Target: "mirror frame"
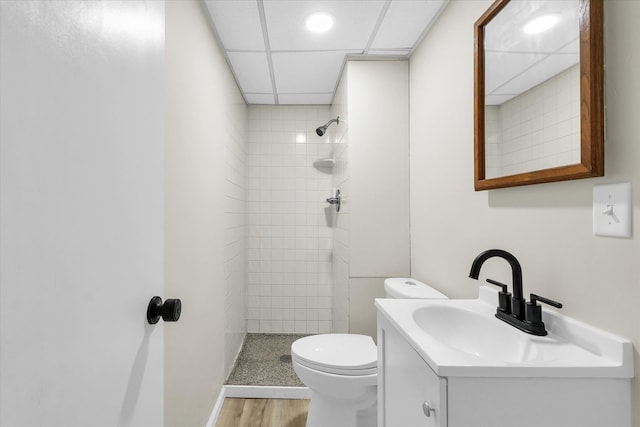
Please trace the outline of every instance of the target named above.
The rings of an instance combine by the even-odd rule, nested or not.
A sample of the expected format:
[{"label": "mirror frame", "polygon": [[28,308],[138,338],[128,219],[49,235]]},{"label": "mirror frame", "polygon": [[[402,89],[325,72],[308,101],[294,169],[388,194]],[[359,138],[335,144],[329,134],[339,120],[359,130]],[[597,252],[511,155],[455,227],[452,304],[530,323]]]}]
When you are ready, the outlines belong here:
[{"label": "mirror frame", "polygon": [[511,0],[496,0],[474,25],[475,42],[474,103],[474,184],[476,191],[583,178],[604,176],[604,72],[603,49],[603,0],[579,0],[580,60],[580,123],[581,163],[493,178],[485,178],[485,108],[484,28]]}]

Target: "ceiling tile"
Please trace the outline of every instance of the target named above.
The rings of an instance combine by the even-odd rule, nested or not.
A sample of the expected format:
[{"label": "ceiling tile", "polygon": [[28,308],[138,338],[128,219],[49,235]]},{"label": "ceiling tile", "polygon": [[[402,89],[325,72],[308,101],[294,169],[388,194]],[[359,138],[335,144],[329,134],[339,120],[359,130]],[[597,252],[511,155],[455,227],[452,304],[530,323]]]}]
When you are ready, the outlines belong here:
[{"label": "ceiling tile", "polygon": [[572,53],[579,54],[580,50],[579,38],[575,38],[571,43],[567,44],[564,48],[560,49],[557,53]]},{"label": "ceiling tile", "polygon": [[272,93],[273,91],[267,57],[265,53],[247,52],[228,52],[228,57],[237,80],[243,92],[254,93]]},{"label": "ceiling tile", "polygon": [[494,91],[496,95],[503,94],[520,94],[542,83],[556,75],[579,63],[579,55],[575,54],[560,54],[556,55],[551,55],[539,62],[536,66],[529,69],[503,86],[498,90]]},{"label": "ceiling tile", "polygon": [[518,95],[511,94],[509,95],[486,95],[485,98],[485,105],[498,106]]},{"label": "ceiling tile", "polygon": [[311,94],[278,94],[279,104],[304,104],[308,105],[323,104],[330,104],[333,97],[333,93],[315,93]]},{"label": "ceiling tile", "polygon": [[[361,55],[366,52],[373,57],[380,56],[408,57],[431,21],[430,13],[436,17],[442,4],[446,4],[450,0],[204,0],[219,42],[226,54],[230,67],[247,103],[252,104],[330,104],[347,55]],[[335,22],[333,29],[326,34],[312,34],[305,29],[305,20],[310,14],[321,11],[333,15]],[[263,40],[263,28],[268,32],[268,40]]]},{"label": "ceiling tile", "polygon": [[253,1],[213,0],[206,0],[205,2],[223,47],[228,50],[257,50],[264,51],[265,47],[258,9],[257,2]]},{"label": "ceiling tile", "polygon": [[[319,50],[364,49],[374,29],[380,13],[385,2],[381,0],[310,1],[306,0],[293,1],[289,0],[264,0],[264,6],[270,47],[272,51],[299,50]],[[310,33],[305,26],[305,19],[314,12],[325,12],[330,14],[336,19],[333,27],[328,33],[316,34]]]},{"label": "ceiling tile", "polygon": [[485,52],[485,93],[492,93],[503,85],[507,83],[546,57],[544,54],[522,53],[492,52]]},{"label": "ceiling tile", "polygon": [[366,52],[368,56],[374,55],[372,56],[407,56],[411,53],[411,49],[371,49]]},{"label": "ceiling tile", "polygon": [[273,68],[275,76],[276,87],[279,93],[319,93],[334,92],[345,58],[345,52],[302,52],[298,53],[272,53]]},{"label": "ceiling tile", "polygon": [[412,49],[416,43],[420,40],[422,33],[439,14],[441,10],[446,4],[446,0],[395,0],[391,2],[383,21],[371,46],[372,49],[388,49],[401,48]]},{"label": "ceiling tile", "polygon": [[245,93],[245,99],[248,104],[274,104],[275,102],[274,96],[271,94],[261,94],[249,93]]},{"label": "ceiling tile", "polygon": [[[511,2],[494,18],[485,26],[485,48],[494,51],[499,51],[549,53],[555,52],[576,39],[579,34],[579,0],[541,0],[526,2]],[[548,14],[559,17],[559,24],[550,29],[540,33],[523,36],[523,28],[532,18]]]}]

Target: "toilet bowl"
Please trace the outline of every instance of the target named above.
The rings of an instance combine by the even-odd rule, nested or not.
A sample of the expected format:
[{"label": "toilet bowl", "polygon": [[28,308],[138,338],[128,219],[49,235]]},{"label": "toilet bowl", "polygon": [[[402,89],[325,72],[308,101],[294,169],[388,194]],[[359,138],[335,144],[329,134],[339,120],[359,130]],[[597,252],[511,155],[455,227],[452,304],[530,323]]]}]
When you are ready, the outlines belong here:
[{"label": "toilet bowl", "polygon": [[300,379],[311,391],[311,400],[307,417],[307,427],[333,427],[376,426],[377,352],[376,345],[370,336],[350,334],[323,334],[301,338],[292,343],[292,360],[294,369]]},{"label": "toilet bowl", "polygon": [[[296,340],[291,347],[292,360],[294,369],[299,378],[311,390],[311,400],[307,417],[306,427],[369,427],[377,425],[377,348],[371,336],[354,334],[322,334],[309,336]],[[446,299],[446,296],[425,284],[410,278],[389,278],[384,281],[385,294],[386,298],[433,299]]]}]

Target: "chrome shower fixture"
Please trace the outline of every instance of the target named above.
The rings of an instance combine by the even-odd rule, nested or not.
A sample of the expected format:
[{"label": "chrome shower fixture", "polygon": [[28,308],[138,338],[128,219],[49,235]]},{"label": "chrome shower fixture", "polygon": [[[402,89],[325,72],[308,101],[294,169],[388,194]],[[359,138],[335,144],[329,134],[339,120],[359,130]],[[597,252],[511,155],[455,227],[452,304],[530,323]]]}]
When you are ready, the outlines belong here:
[{"label": "chrome shower fixture", "polygon": [[325,133],[328,127],[334,122],[336,122],[336,124],[339,124],[339,115],[337,118],[333,119],[332,119],[324,125],[317,128],[316,131],[317,135],[319,136],[323,136]]}]

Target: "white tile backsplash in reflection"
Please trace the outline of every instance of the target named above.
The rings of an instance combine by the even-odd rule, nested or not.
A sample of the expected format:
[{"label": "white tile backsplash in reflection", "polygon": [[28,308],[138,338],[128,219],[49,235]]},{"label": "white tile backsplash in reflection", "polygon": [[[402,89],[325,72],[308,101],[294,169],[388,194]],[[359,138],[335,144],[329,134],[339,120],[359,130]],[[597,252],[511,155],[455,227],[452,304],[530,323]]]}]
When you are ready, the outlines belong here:
[{"label": "white tile backsplash in reflection", "polygon": [[499,106],[486,107],[485,125],[487,157],[486,174],[488,178],[550,168],[580,162],[580,68],[576,65],[532,89]]}]

